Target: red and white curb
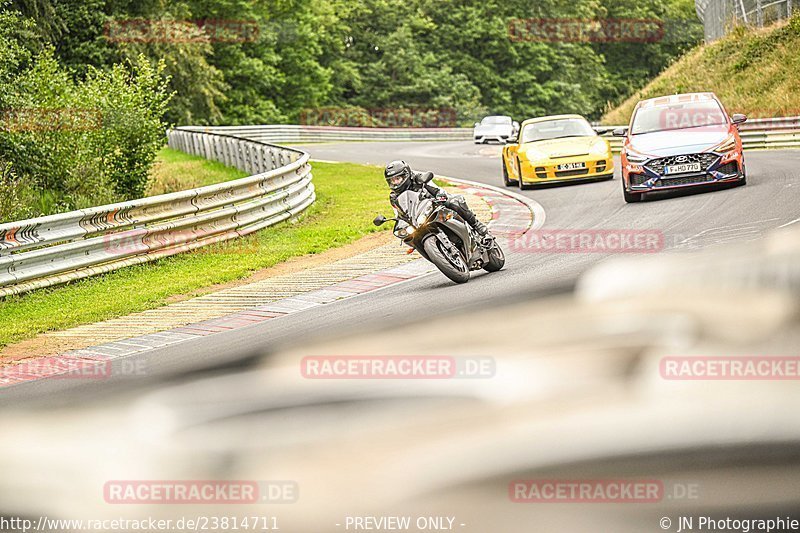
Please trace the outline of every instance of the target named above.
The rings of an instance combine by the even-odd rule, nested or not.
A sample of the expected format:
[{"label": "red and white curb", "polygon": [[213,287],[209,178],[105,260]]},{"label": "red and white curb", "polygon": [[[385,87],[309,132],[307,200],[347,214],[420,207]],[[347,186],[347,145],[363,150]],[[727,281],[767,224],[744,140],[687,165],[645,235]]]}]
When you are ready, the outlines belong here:
[{"label": "red and white curb", "polygon": [[[132,355],[223,332],[235,330],[390,286],[435,272],[435,267],[422,258],[400,266],[360,276],[319,289],[221,317],[159,332],[102,344],[84,349],[72,350],[53,356],[26,359],[17,364],[0,369],[0,388],[43,379],[103,379],[120,372],[135,373],[136,368],[128,368],[120,361]],[[492,209],[492,219],[489,223],[492,233],[501,239],[510,239],[543,226],[545,215],[543,208],[530,198],[493,186],[448,177],[444,179],[465,193],[480,196]]]}]

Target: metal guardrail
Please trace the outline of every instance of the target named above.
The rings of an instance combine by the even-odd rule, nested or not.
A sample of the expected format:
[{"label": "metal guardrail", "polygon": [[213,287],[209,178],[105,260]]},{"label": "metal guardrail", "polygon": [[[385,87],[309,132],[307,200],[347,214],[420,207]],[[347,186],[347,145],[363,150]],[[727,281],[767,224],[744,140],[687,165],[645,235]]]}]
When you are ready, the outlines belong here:
[{"label": "metal guardrail", "polygon": [[308,154],[302,151],[229,136],[198,133],[178,129],[168,132],[168,146],[224,163],[254,175],[237,180],[179,192],[15,222],[0,225],[0,297],[67,282],[195,249],[210,244],[243,236],[295,216],[314,202],[315,196]]},{"label": "metal guardrail", "polygon": [[472,129],[468,128],[385,128],[318,126],[286,125],[257,125],[253,126],[224,126],[206,127],[190,126],[178,128],[181,130],[229,135],[264,142],[278,142],[292,144],[345,141],[433,141],[452,140],[456,141],[472,139]]},{"label": "metal guardrail", "polygon": [[[282,125],[257,125],[253,126],[210,127],[183,127],[178,130],[230,135],[262,142],[269,141],[290,144],[312,143],[316,142],[367,141],[472,141],[472,128],[420,128],[412,129],[336,127]],[[787,118],[751,119],[739,126],[745,149],[780,148],[800,147],[800,117],[785,117]],[[618,154],[622,145],[622,138],[611,136],[610,129],[628,126],[603,126],[594,124],[596,130],[610,130],[604,136],[608,139],[614,152]]]}]

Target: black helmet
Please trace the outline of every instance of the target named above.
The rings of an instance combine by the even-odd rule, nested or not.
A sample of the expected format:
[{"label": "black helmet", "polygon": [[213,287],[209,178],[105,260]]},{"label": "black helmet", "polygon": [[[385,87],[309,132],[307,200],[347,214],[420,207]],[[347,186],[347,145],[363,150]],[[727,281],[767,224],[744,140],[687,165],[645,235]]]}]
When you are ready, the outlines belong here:
[{"label": "black helmet", "polygon": [[412,171],[410,166],[404,161],[400,160],[391,162],[386,166],[384,174],[387,183],[392,190],[399,192],[406,188],[412,175]]}]

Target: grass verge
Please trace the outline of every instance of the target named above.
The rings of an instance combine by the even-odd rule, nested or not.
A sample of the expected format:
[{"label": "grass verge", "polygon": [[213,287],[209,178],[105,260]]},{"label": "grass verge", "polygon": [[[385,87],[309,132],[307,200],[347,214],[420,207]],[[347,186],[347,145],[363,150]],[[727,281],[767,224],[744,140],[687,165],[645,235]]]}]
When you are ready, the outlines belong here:
[{"label": "grass verge", "polygon": [[678,93],[711,91],[719,96],[730,113],[744,113],[753,118],[792,116],[800,114],[800,91],[797,86],[800,75],[800,13],[789,20],[761,30],[748,30],[742,27],[737,28],[727,36],[711,44],[698,47],[685,55],[642,89],[603,117],[602,122],[606,124],[628,124],[634,106],[641,99]]},{"label": "grass verge", "polygon": [[147,189],[147,195],[150,196],[190,189],[246,177],[247,173],[215,161],[211,161],[176,150],[165,147],[158,154],[157,159],[150,173],[150,178]]},{"label": "grass verge", "polygon": [[[318,200],[295,221],[282,223],[241,239],[207,247],[194,252],[124,269],[64,286],[40,290],[0,301],[0,347],[35,336],[41,333],[99,321],[165,305],[170,297],[192,294],[202,288],[243,278],[255,271],[269,267],[293,257],[317,253],[353,242],[363,236],[380,230],[371,224],[376,212],[389,212],[386,186],[379,168],[345,163],[314,163],[312,172]],[[243,173],[220,164],[170,150],[161,151],[153,184],[168,190],[186,188],[240,177]]]}]

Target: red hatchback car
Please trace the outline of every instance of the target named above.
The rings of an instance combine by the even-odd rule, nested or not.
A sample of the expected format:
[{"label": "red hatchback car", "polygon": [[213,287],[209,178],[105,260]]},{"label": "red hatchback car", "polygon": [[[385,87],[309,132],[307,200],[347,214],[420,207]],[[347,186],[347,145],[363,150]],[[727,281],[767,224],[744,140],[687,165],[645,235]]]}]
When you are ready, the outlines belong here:
[{"label": "red hatchback car", "polygon": [[614,135],[625,137],[621,154],[622,184],[625,202],[640,202],[647,192],[734,182],[746,184],[746,172],[738,126],[748,118],[741,114],[728,115],[718,98],[712,93],[691,93],[662,97],[640,101],[635,108],[628,128],[614,130]]}]

